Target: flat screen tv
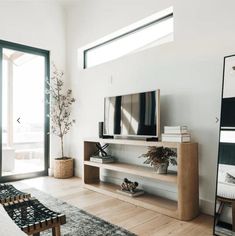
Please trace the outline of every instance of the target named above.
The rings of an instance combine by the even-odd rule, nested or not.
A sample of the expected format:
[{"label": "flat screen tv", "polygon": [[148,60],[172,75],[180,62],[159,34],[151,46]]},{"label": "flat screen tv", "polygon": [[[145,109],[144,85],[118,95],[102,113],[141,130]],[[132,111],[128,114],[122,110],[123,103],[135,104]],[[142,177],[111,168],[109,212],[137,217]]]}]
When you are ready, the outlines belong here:
[{"label": "flat screen tv", "polygon": [[130,136],[153,137],[159,137],[160,131],[160,90],[154,90],[156,91],[151,91],[120,96],[108,97],[104,98],[104,126],[103,131],[104,135],[113,136],[122,136],[126,137]]}]

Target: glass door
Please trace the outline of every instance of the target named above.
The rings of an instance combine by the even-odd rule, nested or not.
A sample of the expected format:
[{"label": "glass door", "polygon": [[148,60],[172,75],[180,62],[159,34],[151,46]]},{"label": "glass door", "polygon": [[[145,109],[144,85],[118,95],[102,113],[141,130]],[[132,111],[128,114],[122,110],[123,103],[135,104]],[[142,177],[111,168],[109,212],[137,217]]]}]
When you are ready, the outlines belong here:
[{"label": "glass door", "polygon": [[1,179],[9,180],[30,177],[47,174],[48,164],[48,151],[49,138],[48,134],[49,128],[48,119],[46,115],[49,111],[45,89],[47,85],[46,82],[48,77],[49,53],[47,51],[10,43],[2,42],[1,53],[1,114],[2,133],[1,138]]}]

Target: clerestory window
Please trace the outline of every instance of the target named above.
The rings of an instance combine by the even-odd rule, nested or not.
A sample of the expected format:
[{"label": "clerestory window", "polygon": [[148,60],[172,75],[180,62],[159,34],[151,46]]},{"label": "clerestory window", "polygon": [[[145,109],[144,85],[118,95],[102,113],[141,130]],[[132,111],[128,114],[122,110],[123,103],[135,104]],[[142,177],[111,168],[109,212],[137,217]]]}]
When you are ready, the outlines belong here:
[{"label": "clerestory window", "polygon": [[84,69],[104,63],[113,60],[142,49],[168,42],[173,40],[174,23],[173,14],[173,8],[171,7],[159,13],[157,13],[155,19],[153,16],[147,19],[143,19],[141,23],[136,27],[128,31],[111,38],[103,42],[88,48],[84,50]]}]

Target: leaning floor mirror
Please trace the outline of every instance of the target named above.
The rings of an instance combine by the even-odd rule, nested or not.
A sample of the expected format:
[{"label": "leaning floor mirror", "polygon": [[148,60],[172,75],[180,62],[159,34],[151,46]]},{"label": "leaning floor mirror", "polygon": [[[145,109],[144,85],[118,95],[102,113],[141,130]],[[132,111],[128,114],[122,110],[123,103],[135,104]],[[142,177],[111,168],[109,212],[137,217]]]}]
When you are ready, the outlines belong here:
[{"label": "leaning floor mirror", "polygon": [[223,85],[222,94],[221,110],[220,129],[219,147],[218,156],[218,171],[217,175],[216,198],[215,210],[214,231],[214,235],[225,236],[235,236],[235,55],[224,57]]}]

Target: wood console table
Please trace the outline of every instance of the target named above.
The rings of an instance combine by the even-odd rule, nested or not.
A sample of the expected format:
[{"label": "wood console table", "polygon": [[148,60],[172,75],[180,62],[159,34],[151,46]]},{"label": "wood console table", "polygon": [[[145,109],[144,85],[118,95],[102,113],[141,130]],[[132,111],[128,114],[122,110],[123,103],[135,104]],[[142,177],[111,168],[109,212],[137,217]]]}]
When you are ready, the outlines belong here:
[{"label": "wood console table", "polygon": [[[89,189],[101,193],[132,203],[132,204],[146,208],[174,218],[186,221],[195,218],[199,213],[199,194],[198,171],[198,147],[197,143],[187,143],[165,142],[149,142],[137,140],[109,139],[86,139],[84,142],[84,169],[83,176],[84,186]],[[95,144],[99,142],[103,144],[105,143],[122,145],[145,146],[162,146],[177,149],[177,153],[178,171],[163,175],[156,174],[152,167],[139,166],[131,164],[116,162],[117,163],[104,164],[96,163],[89,161],[90,157],[96,150]],[[115,191],[121,187],[114,184],[107,183],[100,181],[100,168],[106,169],[133,175],[136,175],[140,177],[153,179],[157,181],[162,181],[175,184],[177,185],[178,195],[177,201],[174,201],[156,196],[148,193],[138,197],[132,198],[121,194]]]}]

